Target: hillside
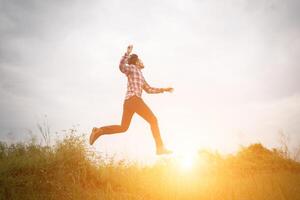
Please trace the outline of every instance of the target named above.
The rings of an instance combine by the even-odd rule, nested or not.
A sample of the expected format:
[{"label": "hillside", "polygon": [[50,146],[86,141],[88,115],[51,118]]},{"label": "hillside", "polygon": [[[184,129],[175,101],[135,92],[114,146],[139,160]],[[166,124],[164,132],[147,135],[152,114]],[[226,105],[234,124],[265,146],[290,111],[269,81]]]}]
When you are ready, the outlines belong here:
[{"label": "hillside", "polygon": [[53,146],[43,146],[33,143],[22,143],[9,145],[0,142],[0,199],[102,199],[205,199],[236,199],[251,200],[270,199],[274,200],[285,199],[300,200],[300,163],[285,157],[276,149],[270,150],[259,144],[255,144],[242,148],[234,155],[223,156],[207,151],[199,151],[196,161],[191,169],[187,171],[180,170],[176,164],[175,158],[162,158],[156,164],[149,166],[142,166],[124,161],[107,160],[91,151],[81,136],[70,135],[65,137],[63,141],[59,141]]}]

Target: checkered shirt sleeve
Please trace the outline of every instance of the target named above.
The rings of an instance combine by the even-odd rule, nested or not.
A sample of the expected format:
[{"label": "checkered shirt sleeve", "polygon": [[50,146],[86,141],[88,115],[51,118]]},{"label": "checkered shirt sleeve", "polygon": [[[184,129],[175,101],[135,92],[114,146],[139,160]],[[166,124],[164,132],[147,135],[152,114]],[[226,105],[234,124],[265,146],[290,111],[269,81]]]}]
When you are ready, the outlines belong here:
[{"label": "checkered shirt sleeve", "polygon": [[120,71],[125,74],[128,75],[133,71],[132,66],[131,66],[127,64],[128,62],[129,55],[126,53],[125,54],[122,58],[120,62],[119,67]]},{"label": "checkered shirt sleeve", "polygon": [[152,87],[144,80],[143,88],[146,92],[150,94],[161,93],[163,92],[163,88],[156,88]]}]

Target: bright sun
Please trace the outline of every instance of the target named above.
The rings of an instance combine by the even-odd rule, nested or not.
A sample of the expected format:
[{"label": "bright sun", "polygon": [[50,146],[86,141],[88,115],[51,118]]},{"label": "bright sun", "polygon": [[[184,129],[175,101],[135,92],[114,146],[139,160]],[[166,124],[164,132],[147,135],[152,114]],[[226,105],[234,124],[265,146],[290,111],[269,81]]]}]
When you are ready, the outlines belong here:
[{"label": "bright sun", "polygon": [[179,169],[183,171],[190,171],[196,165],[197,153],[197,148],[193,148],[193,145],[189,144],[184,144],[186,145],[181,144],[181,146],[176,146],[176,148],[171,148],[174,150],[174,154],[173,154],[175,161],[176,159],[176,164]]},{"label": "bright sun", "polygon": [[181,152],[175,153],[175,159],[179,168],[184,171],[188,171],[192,169],[196,163],[197,151],[184,151],[186,152]]},{"label": "bright sun", "polygon": [[179,163],[180,167],[184,170],[189,170],[193,167],[194,163],[194,157],[191,155],[187,155],[189,156],[185,156],[179,157]]}]

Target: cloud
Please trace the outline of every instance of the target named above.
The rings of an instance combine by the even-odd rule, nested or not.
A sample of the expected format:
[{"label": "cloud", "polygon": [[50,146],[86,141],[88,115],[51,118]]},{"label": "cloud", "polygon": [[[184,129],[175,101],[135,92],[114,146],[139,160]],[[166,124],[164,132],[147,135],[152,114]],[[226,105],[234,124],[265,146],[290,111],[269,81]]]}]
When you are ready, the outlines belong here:
[{"label": "cloud", "polygon": [[[214,120],[222,123],[229,111],[225,108],[247,110],[249,104],[267,107],[272,105],[272,109],[260,109],[264,114],[253,112],[253,118],[274,115],[274,123],[295,133],[300,129],[295,121],[276,117],[283,111],[285,116],[289,116],[290,108],[286,105],[294,105],[295,96],[300,93],[299,66],[298,61],[300,49],[299,27],[300,23],[299,2],[295,0],[281,1],[277,0],[253,1],[248,0],[236,1],[170,1],[98,1],[94,0],[86,1],[66,0],[62,1],[16,0],[0,0],[0,124],[1,133],[6,133],[17,127],[21,129],[33,127],[39,115],[48,114],[54,130],[70,127],[73,123],[81,123],[85,129],[97,123],[112,123],[109,119],[113,119],[120,114],[127,81],[118,70],[118,62],[127,44],[133,42],[137,53],[141,56],[146,65],[144,73],[148,81],[154,85],[172,85],[176,88],[174,96],[160,97],[145,96],[162,115],[169,119],[171,112],[177,111],[198,123],[209,116],[207,130],[214,127]],[[296,108],[291,115],[297,120],[299,112]],[[283,99],[290,99],[287,103],[273,104]],[[173,106],[170,112],[163,105]],[[200,114],[196,117],[192,115],[195,111]],[[275,129],[269,127],[268,134]],[[251,129],[245,120],[247,129]],[[238,114],[233,120],[238,120]]]}]

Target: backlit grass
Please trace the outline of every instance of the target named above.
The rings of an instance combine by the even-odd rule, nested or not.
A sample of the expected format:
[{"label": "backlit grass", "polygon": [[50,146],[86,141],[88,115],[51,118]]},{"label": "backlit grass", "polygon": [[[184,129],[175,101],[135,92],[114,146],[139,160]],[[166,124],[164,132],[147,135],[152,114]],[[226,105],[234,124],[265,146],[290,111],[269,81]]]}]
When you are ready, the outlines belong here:
[{"label": "backlit grass", "polygon": [[293,200],[300,199],[300,163],[287,158],[278,150],[268,150],[260,144],[254,144],[241,149],[234,155],[222,156],[217,153],[201,150],[190,164],[188,160],[185,166],[180,166],[175,157],[161,159],[155,165],[142,166],[132,163],[120,161],[108,160],[91,152],[83,137],[70,134],[54,145],[46,147],[32,143],[22,143],[9,145],[0,142],[0,199],[123,199],[173,199],[199,199],[224,200],[228,199],[249,200],[271,199],[275,200],[284,199]]}]

